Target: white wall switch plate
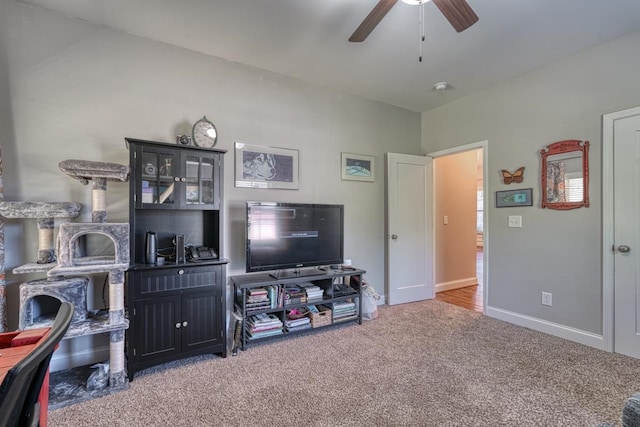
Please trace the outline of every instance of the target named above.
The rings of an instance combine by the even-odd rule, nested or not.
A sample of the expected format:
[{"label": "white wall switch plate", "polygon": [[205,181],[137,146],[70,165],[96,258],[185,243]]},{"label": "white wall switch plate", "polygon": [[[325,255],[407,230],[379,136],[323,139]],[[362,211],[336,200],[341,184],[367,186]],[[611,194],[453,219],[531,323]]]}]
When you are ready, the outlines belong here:
[{"label": "white wall switch plate", "polygon": [[552,293],[548,292],[542,292],[542,304],[548,306],[552,306]]},{"label": "white wall switch plate", "polygon": [[444,225],[448,225],[449,221],[449,219],[447,215],[443,216],[443,223]]},{"label": "white wall switch plate", "polygon": [[517,215],[519,216],[509,216],[508,219],[508,227],[513,228],[521,228],[522,226],[522,216]]}]

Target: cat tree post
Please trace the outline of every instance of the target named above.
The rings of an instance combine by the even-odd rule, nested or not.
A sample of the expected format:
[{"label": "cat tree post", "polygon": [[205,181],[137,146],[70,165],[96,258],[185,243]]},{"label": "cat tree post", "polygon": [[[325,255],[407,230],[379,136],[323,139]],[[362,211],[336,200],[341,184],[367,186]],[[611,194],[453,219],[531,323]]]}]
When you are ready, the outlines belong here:
[{"label": "cat tree post", "polygon": [[106,199],[107,179],[103,177],[97,177],[93,178],[92,197],[92,222],[97,223],[106,222],[107,213],[106,210]]}]

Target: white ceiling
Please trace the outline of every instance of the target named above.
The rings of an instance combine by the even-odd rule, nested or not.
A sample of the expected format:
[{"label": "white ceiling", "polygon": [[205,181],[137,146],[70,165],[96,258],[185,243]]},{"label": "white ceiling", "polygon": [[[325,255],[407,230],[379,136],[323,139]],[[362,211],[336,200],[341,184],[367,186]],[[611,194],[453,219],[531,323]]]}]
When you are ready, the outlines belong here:
[{"label": "white ceiling", "polygon": [[[426,39],[422,48],[423,61],[418,63],[419,49],[418,7],[398,2],[364,43],[351,43],[346,40],[379,0],[43,0],[21,0],[28,3],[120,30],[328,87],[419,112],[425,111],[482,90],[600,43],[640,29],[640,0],[467,0],[480,19],[476,24],[462,33],[456,33],[433,3],[425,4]],[[439,81],[448,81],[452,88],[444,92],[436,92],[432,86]]]}]

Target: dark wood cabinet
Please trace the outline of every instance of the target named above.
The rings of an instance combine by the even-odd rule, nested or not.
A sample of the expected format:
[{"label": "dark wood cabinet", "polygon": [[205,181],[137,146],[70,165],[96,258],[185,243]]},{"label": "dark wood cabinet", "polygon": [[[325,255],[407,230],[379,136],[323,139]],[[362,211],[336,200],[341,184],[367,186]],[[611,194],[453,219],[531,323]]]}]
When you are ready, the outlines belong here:
[{"label": "dark wood cabinet", "polygon": [[[175,321],[180,319],[180,306],[181,296],[174,296],[136,301],[133,308],[134,328],[136,332],[135,343],[132,347],[133,357],[139,368],[147,361],[162,358],[172,358],[181,352],[180,340],[180,331],[173,327]],[[129,374],[132,378],[134,373],[130,368]]]},{"label": "dark wood cabinet", "polygon": [[223,328],[220,322],[220,316],[216,315],[218,310],[210,310],[210,307],[220,307],[221,300],[218,292],[207,291],[205,292],[185,294],[182,299],[182,323],[181,327],[182,335],[182,352],[192,351],[211,346],[221,345],[223,337]]},{"label": "dark wood cabinet", "polygon": [[134,202],[136,208],[167,209],[219,209],[220,203],[220,188],[219,184],[222,177],[220,173],[222,162],[222,153],[204,149],[184,150],[177,150],[173,147],[161,146],[138,140],[127,139],[132,151],[131,156],[135,163],[135,174],[139,178],[135,183]]},{"label": "dark wood cabinet", "polygon": [[[134,320],[133,325],[136,334],[133,349],[136,370],[192,354],[201,354],[200,350],[223,353],[224,335],[219,313],[222,309],[221,296],[217,289],[197,292],[189,291],[181,294],[137,300],[134,304],[133,316]],[[133,371],[129,374],[133,378]]]},{"label": "dark wood cabinet", "polygon": [[[127,367],[129,379],[133,380],[136,371],[177,359],[207,353],[219,353],[223,358],[227,356],[225,288],[227,259],[222,256],[223,151],[126,138],[130,153],[131,178],[130,182],[131,265],[126,277],[126,303],[130,324],[126,337]],[[145,235],[152,230],[157,238],[157,264],[146,264]],[[204,260],[175,256],[187,247],[207,247],[214,256]],[[185,247],[181,248],[176,245],[182,241]]]}]

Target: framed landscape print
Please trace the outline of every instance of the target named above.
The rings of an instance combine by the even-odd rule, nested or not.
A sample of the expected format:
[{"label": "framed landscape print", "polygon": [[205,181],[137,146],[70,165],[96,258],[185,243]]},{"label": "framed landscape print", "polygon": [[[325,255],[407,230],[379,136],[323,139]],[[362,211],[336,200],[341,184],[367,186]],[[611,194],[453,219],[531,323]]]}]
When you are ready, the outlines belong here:
[{"label": "framed landscape print", "polygon": [[247,188],[278,189],[298,189],[298,150],[253,145],[235,142],[235,186]]},{"label": "framed landscape print", "polygon": [[532,206],[532,187],[527,189],[514,190],[504,191],[496,191],[496,208],[508,207],[527,206]]},{"label": "framed landscape print", "polygon": [[343,180],[368,181],[373,182],[375,178],[375,157],[371,156],[348,153],[343,152],[341,155],[341,176]]}]

